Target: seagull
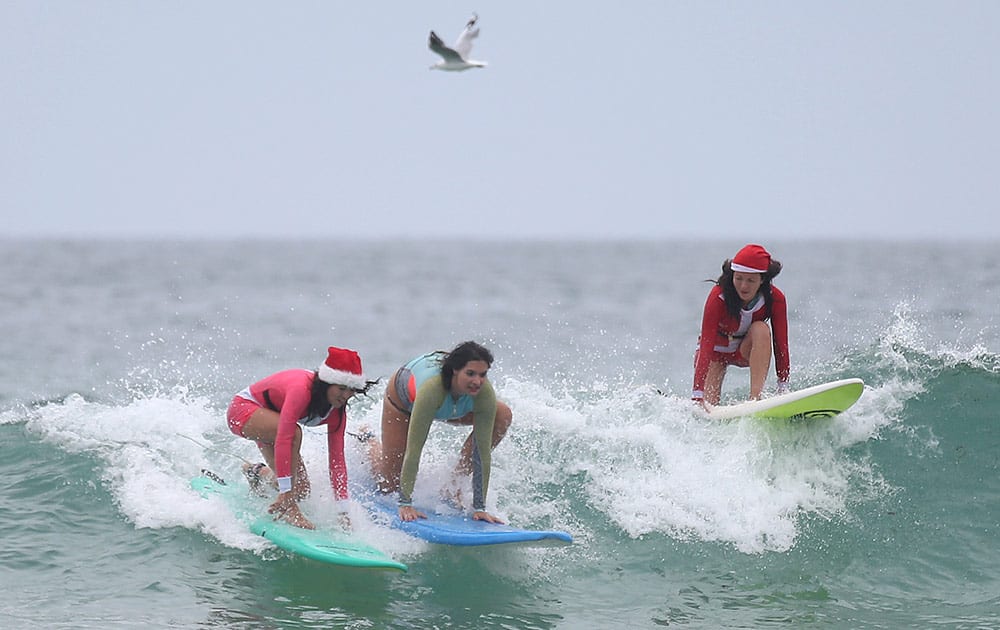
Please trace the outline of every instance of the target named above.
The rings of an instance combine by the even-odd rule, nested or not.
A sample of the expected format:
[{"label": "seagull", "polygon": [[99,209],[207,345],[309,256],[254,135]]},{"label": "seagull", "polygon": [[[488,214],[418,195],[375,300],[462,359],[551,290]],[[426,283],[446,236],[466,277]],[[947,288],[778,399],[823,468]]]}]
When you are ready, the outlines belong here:
[{"label": "seagull", "polygon": [[434,64],[429,68],[447,71],[461,71],[471,68],[481,68],[487,66],[485,62],[468,59],[474,39],[479,36],[479,29],[474,27],[479,17],[475,13],[468,22],[458,38],[453,48],[446,45],[432,29],[429,36],[429,48],[442,57],[443,61]]}]

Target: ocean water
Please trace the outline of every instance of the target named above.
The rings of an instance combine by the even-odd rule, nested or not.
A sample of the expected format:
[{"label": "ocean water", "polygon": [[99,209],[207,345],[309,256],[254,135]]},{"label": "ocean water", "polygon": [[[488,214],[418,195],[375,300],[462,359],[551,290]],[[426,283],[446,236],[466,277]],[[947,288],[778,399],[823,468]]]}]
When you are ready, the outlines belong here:
[{"label": "ocean water", "polygon": [[[985,242],[765,242],[786,267],[775,283],[789,295],[793,387],[863,377],[867,389],[858,404],[839,417],[802,424],[758,421],[706,422],[689,405],[692,354],[705,296],[722,263],[742,242],[541,243],[40,241],[2,241],[0,336],[0,628],[226,627],[231,628],[1000,628],[1000,244]],[[516,524],[569,530],[576,542],[564,547],[453,548],[423,543],[354,515],[357,535],[410,566],[405,575],[335,568],[288,555],[246,531],[231,514],[191,492],[187,481],[203,467],[238,480],[240,457],[256,459],[253,445],[228,434],[223,413],[232,393],[271,371],[316,366],[331,343],[358,349],[369,375],[385,377],[412,355],[475,338],[495,350],[492,381],[516,414],[510,435],[495,451],[490,507]],[[463,431],[440,426],[426,449],[416,496],[434,498],[454,462]],[[322,430],[307,430],[303,449],[316,487],[304,510],[321,522],[331,517]],[[378,424],[381,386],[350,404],[349,429]],[[350,475],[361,485],[371,482],[359,445],[348,444]],[[747,392],[746,371],[730,370],[723,397],[736,401]]]}]

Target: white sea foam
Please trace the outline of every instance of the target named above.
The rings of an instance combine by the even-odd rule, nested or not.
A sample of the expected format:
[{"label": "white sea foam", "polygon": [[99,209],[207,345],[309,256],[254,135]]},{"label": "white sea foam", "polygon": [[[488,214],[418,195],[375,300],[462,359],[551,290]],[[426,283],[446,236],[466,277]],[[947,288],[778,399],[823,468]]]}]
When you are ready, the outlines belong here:
[{"label": "white sea foam", "polygon": [[[848,509],[853,479],[867,475],[843,450],[851,444],[869,439],[886,417],[876,405],[805,426],[747,420],[723,423],[709,422],[693,411],[690,401],[662,396],[651,390],[619,388],[584,400],[539,394],[537,386],[509,381],[503,394],[509,396],[523,435],[526,431],[543,444],[530,449],[511,469],[524,469],[568,485],[580,478],[586,503],[633,538],[659,532],[682,540],[715,541],[730,544],[743,552],[784,551],[794,546],[804,520],[814,516],[827,519]],[[581,505],[570,505],[563,508],[581,510]]]}]

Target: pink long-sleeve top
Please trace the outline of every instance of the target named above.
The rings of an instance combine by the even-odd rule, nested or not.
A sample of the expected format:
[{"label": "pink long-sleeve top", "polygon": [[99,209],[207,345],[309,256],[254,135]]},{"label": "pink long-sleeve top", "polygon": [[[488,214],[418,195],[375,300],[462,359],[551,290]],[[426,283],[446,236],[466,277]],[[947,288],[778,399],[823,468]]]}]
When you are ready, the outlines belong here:
[{"label": "pink long-sleeve top", "polygon": [[344,452],[344,441],[346,426],[346,408],[330,409],[324,417],[309,416],[311,392],[316,373],[310,370],[291,369],[275,373],[253,384],[240,394],[266,408],[279,412],[279,424],[274,445],[276,474],[280,487],[290,486],[292,474],[292,449],[296,425],[313,426],[327,425],[329,473],[330,481],[337,500],[348,500],[348,478]]}]

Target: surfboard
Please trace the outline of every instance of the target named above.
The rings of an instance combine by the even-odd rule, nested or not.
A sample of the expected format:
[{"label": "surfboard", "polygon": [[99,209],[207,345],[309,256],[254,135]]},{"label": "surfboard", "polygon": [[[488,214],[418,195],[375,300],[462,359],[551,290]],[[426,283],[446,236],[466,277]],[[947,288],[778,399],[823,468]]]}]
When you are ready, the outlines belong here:
[{"label": "surfboard", "polygon": [[826,383],[756,401],[751,401],[730,405],[714,406],[707,412],[711,419],[723,420],[742,417],[785,419],[808,419],[832,417],[848,409],[860,398],[864,388],[863,380],[856,378],[851,378]]},{"label": "surfboard", "polygon": [[410,535],[430,542],[447,545],[464,546],[498,545],[505,544],[540,545],[573,543],[572,535],[564,531],[524,529],[509,525],[489,523],[472,519],[471,516],[459,513],[442,513],[417,507],[428,518],[411,521],[404,521],[399,518],[397,504],[378,498],[364,503],[375,516],[384,519],[389,525]]},{"label": "surfboard", "polygon": [[320,529],[306,530],[274,519],[266,510],[266,503],[251,498],[247,489],[226,482],[216,474],[203,470],[202,475],[191,480],[191,487],[204,498],[220,496],[226,504],[248,527],[250,531],[267,539],[280,548],[294,554],[329,564],[351,567],[407,571],[407,566],[394,560],[379,550],[355,540],[346,532]]}]

